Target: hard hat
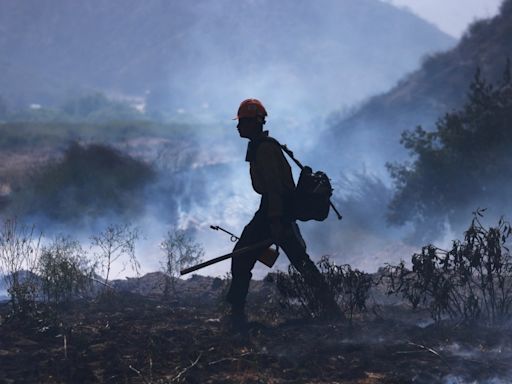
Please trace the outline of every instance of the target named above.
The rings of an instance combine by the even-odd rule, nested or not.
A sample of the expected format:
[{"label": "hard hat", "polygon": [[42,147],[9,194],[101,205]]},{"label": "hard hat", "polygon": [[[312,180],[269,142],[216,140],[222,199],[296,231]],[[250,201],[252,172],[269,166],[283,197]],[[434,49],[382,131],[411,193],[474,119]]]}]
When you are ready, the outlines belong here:
[{"label": "hard hat", "polygon": [[263,105],[259,100],[255,99],[247,99],[242,101],[238,110],[237,115],[233,120],[244,118],[255,118],[260,117],[258,118],[264,119],[267,113]]}]

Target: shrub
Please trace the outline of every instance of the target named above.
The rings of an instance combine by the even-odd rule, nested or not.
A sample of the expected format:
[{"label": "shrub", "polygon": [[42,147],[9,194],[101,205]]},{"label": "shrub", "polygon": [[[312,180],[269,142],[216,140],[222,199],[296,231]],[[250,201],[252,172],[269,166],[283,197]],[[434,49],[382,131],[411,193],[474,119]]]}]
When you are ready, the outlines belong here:
[{"label": "shrub", "polygon": [[180,275],[181,270],[195,264],[200,263],[204,254],[204,250],[200,244],[194,242],[192,238],[183,230],[175,230],[173,231],[169,231],[166,238],[161,244],[161,248],[165,254],[163,266],[163,270],[167,277],[165,281],[164,295],[168,296],[171,290],[175,292],[175,281]]},{"label": "shrub", "polygon": [[[344,312],[348,314],[350,321],[357,310],[361,312],[366,310],[366,301],[369,296],[369,291],[372,285],[372,279],[370,275],[364,272],[354,269],[349,265],[337,265],[331,262],[328,257],[323,257],[317,264],[321,273],[330,289],[334,293],[336,301],[340,304]],[[284,306],[291,309],[298,309],[301,314],[307,317],[316,317],[320,316],[322,312],[322,308],[315,294],[315,288],[306,283],[303,276],[290,264],[287,273],[282,272],[278,272],[276,280],[277,289],[281,297],[281,301]]]},{"label": "shrub", "polygon": [[143,200],[141,195],[145,187],[155,176],[153,169],[148,165],[125,154],[107,145],[93,144],[85,146],[73,142],[66,150],[62,159],[53,161],[34,172],[19,185],[15,186],[13,194],[12,209],[27,214],[42,213],[49,218],[60,221],[71,221],[84,216],[99,217],[111,214],[122,216],[130,216],[138,214],[143,210]]},{"label": "shrub", "polygon": [[451,250],[443,250],[432,245],[423,247],[421,253],[412,255],[412,270],[408,269],[403,262],[396,266],[387,265],[385,274],[388,284],[388,293],[401,295],[409,301],[413,307],[425,306],[429,308],[433,319],[438,322],[445,317],[461,321],[472,322],[478,320],[493,324],[506,319],[511,312],[512,300],[512,258],[505,244],[512,231],[510,224],[501,218],[496,227],[484,228],[480,221],[483,210],[477,210],[469,228],[465,233],[464,241],[453,241]]},{"label": "shrub", "polygon": [[7,287],[7,291],[9,295],[13,313],[22,316],[31,314],[36,309],[36,300],[38,281],[35,272],[40,252],[40,236],[36,236],[34,232],[36,228],[18,224],[16,219],[6,219],[0,229],[0,273],[5,280]]},{"label": "shrub", "polygon": [[95,265],[88,260],[85,252],[77,241],[72,240],[68,237],[59,236],[49,246],[43,247],[41,257],[38,264],[38,272],[41,279],[43,293],[45,294],[47,300],[51,302],[65,302],[76,296],[87,292],[92,286],[92,280],[95,275]]}]

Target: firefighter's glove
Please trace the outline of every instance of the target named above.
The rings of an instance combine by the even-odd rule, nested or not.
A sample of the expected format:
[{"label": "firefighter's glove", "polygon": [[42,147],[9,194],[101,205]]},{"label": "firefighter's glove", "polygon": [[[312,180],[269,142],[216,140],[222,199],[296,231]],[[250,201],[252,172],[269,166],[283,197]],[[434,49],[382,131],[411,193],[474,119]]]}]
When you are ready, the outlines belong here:
[{"label": "firefighter's glove", "polygon": [[275,244],[279,244],[282,240],[284,236],[284,228],[281,222],[280,218],[272,218],[270,224],[270,228],[272,239],[274,240]]}]

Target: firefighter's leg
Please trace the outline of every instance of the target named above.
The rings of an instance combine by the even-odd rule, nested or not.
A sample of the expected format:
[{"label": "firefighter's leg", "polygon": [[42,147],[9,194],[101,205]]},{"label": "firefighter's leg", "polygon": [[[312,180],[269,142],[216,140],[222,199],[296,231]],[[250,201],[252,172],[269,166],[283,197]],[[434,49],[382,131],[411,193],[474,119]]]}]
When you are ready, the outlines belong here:
[{"label": "firefighter's leg", "polygon": [[[252,275],[251,271],[256,263],[258,255],[261,251],[256,250],[233,258],[231,266],[232,279],[230,288],[225,299],[231,304],[233,313],[239,312],[243,313],[250,282]],[[262,217],[256,214],[249,224],[245,227],[239,240],[235,246],[234,250],[249,246],[264,240],[269,237],[268,226]]]},{"label": "firefighter's leg", "polygon": [[332,291],[325,281],[322,275],[307,253],[305,243],[295,222],[293,222],[285,226],[283,237],[280,245],[283,249],[292,264],[301,274],[305,280],[312,288],[320,304],[324,310],[334,316],[342,316],[339,308],[336,302]]}]

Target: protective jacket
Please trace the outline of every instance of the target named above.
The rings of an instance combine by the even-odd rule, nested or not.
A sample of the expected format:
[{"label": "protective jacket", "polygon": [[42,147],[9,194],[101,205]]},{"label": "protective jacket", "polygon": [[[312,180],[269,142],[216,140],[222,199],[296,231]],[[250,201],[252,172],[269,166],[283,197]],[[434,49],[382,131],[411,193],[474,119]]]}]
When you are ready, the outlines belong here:
[{"label": "protective jacket", "polygon": [[284,217],[287,213],[287,207],[290,202],[290,197],[295,189],[295,185],[292,174],[291,168],[276,140],[268,136],[268,131],[264,131],[260,136],[255,139],[249,141],[246,159],[250,164],[250,174],[253,188],[258,194],[262,195],[262,200],[266,206],[266,213],[269,218],[278,217]]},{"label": "protective jacket", "polygon": [[[249,223],[244,228],[239,240],[235,246],[234,251],[238,250],[268,239],[272,236],[272,218],[279,218],[283,227],[282,235],[279,240],[279,245],[287,256],[291,263],[301,274],[324,308],[336,310],[337,306],[334,296],[321,274],[306,252],[306,247],[291,209],[292,197],[295,187],[290,165],[284,155],[278,142],[269,136],[267,130],[258,137],[249,142],[246,159],[250,164],[250,172],[252,184],[255,191],[263,196],[260,208]],[[233,313],[243,313],[247,294],[252,276],[251,272],[262,250],[255,250],[240,257],[233,257],[231,269],[232,275],[231,285],[226,297],[227,301],[231,304]]]}]

